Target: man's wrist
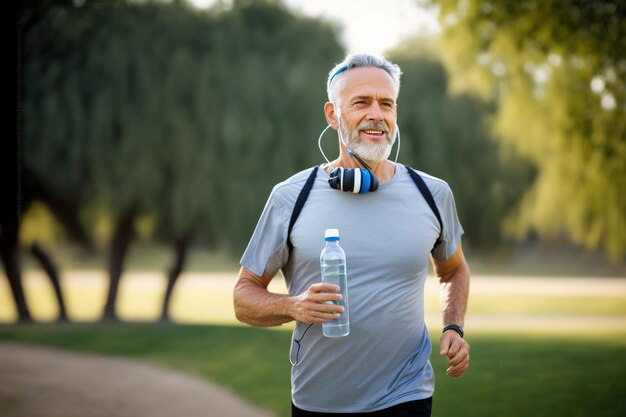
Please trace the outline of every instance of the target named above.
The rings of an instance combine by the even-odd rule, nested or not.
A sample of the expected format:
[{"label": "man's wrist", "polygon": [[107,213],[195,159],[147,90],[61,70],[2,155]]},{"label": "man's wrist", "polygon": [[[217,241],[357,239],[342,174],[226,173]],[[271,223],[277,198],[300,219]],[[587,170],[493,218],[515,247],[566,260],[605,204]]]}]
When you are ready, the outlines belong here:
[{"label": "man's wrist", "polygon": [[452,330],[458,333],[461,337],[462,339],[464,336],[464,332],[462,327],[458,325],[454,324],[447,324],[443,329],[442,333],[444,333],[449,330]]}]

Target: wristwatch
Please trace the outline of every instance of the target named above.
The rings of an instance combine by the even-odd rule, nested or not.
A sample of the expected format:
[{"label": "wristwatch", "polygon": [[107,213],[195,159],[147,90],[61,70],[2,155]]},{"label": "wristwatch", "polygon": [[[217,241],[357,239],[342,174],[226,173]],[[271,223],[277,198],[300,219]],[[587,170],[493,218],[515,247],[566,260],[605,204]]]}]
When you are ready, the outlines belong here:
[{"label": "wristwatch", "polygon": [[448,330],[453,330],[457,332],[461,337],[462,339],[464,336],[464,332],[462,327],[458,325],[454,324],[449,324],[444,327],[442,333],[444,333]]}]

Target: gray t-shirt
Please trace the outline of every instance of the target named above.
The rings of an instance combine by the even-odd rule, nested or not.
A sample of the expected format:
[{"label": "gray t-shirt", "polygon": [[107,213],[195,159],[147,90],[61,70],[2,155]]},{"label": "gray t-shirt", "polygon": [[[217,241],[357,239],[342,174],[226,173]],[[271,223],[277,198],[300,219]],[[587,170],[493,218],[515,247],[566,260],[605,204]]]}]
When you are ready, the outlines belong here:
[{"label": "gray t-shirt", "polygon": [[[300,347],[292,342],[290,357],[296,365],[292,367],[292,400],[297,407],[310,411],[344,413],[377,411],[401,403],[431,397],[434,390],[434,377],[429,360],[431,346],[424,320],[424,286],[427,274],[430,252],[440,234],[440,224],[402,164],[397,164],[395,175],[375,192],[360,194],[339,191],[328,187],[328,173],[320,169],[309,196],[291,234],[292,251],[287,248],[287,229],[296,199],[310,173],[310,169],[301,172],[274,187],[247,248],[241,260],[241,265],[260,276],[265,272],[275,274],[282,269],[290,295],[300,294],[312,284],[321,281],[319,259],[324,243],[324,230],[330,228],[339,228],[341,238],[340,244],[346,253],[349,297],[350,335],[340,338],[323,337],[321,326],[296,323],[293,338],[300,341]],[[443,227],[442,243],[432,253],[438,259],[448,259],[458,248],[463,230],[458,220],[452,192],[444,181],[420,172],[434,198],[442,217]]]}]

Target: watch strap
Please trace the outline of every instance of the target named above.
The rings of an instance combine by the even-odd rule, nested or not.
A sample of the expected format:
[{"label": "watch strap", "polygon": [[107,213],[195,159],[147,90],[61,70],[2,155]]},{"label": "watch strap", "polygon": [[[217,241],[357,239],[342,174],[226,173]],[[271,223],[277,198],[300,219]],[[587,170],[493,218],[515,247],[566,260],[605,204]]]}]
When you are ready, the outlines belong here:
[{"label": "watch strap", "polygon": [[457,332],[461,337],[462,339],[464,336],[464,332],[462,327],[458,325],[454,324],[449,324],[444,327],[442,333],[444,333],[449,330],[453,330]]}]

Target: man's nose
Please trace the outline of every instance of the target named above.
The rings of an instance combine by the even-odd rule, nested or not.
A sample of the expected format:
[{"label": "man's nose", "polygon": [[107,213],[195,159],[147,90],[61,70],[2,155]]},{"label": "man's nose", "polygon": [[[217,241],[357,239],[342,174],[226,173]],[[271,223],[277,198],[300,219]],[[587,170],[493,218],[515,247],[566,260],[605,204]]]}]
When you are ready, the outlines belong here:
[{"label": "man's nose", "polygon": [[378,121],[382,121],[384,119],[382,111],[379,103],[375,100],[373,100],[370,106],[368,114],[368,120]]}]

